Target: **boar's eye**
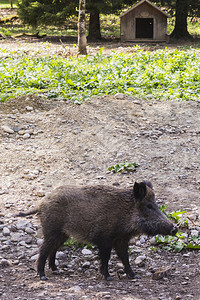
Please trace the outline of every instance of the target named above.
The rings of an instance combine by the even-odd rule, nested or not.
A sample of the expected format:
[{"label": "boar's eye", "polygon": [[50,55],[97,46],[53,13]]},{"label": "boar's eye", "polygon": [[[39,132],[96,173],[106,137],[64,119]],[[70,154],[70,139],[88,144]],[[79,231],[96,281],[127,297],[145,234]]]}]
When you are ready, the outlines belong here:
[{"label": "boar's eye", "polygon": [[150,203],[146,206],[150,209],[153,209],[152,203],[151,205]]}]

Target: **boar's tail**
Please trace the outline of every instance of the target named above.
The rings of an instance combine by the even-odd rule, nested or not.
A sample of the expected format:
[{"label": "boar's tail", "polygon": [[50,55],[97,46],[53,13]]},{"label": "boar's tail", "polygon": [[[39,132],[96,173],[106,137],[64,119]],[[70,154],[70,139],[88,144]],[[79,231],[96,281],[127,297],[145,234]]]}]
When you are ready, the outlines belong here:
[{"label": "boar's tail", "polygon": [[38,209],[35,209],[31,210],[27,212],[20,212],[14,216],[17,217],[24,217],[38,213]]}]

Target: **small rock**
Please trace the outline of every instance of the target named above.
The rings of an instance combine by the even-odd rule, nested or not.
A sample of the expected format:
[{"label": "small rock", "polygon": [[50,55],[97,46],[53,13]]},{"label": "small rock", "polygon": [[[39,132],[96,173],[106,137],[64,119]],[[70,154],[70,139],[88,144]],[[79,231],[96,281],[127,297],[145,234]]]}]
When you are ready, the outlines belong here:
[{"label": "small rock", "polygon": [[117,268],[122,269],[124,268],[123,264],[119,262],[119,263],[116,264]]},{"label": "small rock", "polygon": [[33,255],[30,259],[32,261],[36,261],[38,257],[38,254]]},{"label": "small rock", "polygon": [[24,135],[25,133],[25,131],[23,130],[19,130],[18,133],[20,135]]},{"label": "small rock", "polygon": [[150,243],[151,245],[155,245],[156,243],[156,241],[155,237],[153,237],[150,239]]},{"label": "small rock", "polygon": [[121,100],[125,99],[125,95],[121,93],[117,93],[116,95],[115,93],[115,98]]},{"label": "small rock", "polygon": [[28,111],[33,111],[33,107],[29,106],[27,106],[26,109]]},{"label": "small rock", "polygon": [[1,267],[5,268],[10,266],[10,262],[9,261],[5,259],[1,259],[0,262],[0,267]]},{"label": "small rock", "polygon": [[12,128],[14,132],[19,132],[20,129],[16,126],[15,126]]},{"label": "small rock", "polygon": [[5,227],[3,229],[3,235],[6,236],[10,236],[10,232],[9,228]]},{"label": "small rock", "polygon": [[5,125],[1,127],[3,128],[2,129],[6,132],[10,134],[13,134],[14,132],[14,130],[9,127]]},{"label": "small rock", "polygon": [[74,286],[68,289],[68,291],[72,293],[82,293],[82,289],[78,286]]},{"label": "small rock", "polygon": [[120,183],[119,182],[115,182],[114,181],[113,186],[120,186]]},{"label": "small rock", "polygon": [[140,241],[141,244],[146,242],[147,238],[146,236],[141,236]]},{"label": "small rock", "polygon": [[16,223],[16,228],[19,230],[24,230],[27,228],[25,227],[30,227],[31,226],[30,222],[26,221],[28,220],[22,219],[24,220],[20,220],[20,221]]},{"label": "small rock", "polygon": [[91,264],[90,263],[89,261],[85,261],[82,265],[82,267],[87,269],[88,268],[89,268]]},{"label": "small rock", "polygon": [[56,254],[56,258],[59,259],[65,258],[66,256],[64,252],[60,251],[59,250]]},{"label": "small rock", "polygon": [[43,239],[39,239],[41,238],[37,239],[37,245],[40,246],[42,245],[43,241]]},{"label": "small rock", "polygon": [[19,242],[20,241],[22,237],[20,233],[15,233],[11,235],[11,241],[14,242]]},{"label": "small rock", "polygon": [[82,250],[82,254],[85,255],[91,255],[92,253],[92,251],[88,249],[83,248],[85,249]]},{"label": "small rock", "polygon": [[25,230],[26,233],[30,234],[34,234],[35,232],[32,228],[28,227],[26,227]]},{"label": "small rock", "polygon": [[30,134],[29,133],[25,133],[23,136],[24,139],[26,139],[30,138]]},{"label": "small rock", "polygon": [[36,193],[38,197],[44,197],[45,196],[45,192],[41,191],[39,191]]},{"label": "small rock", "polygon": [[144,260],[146,260],[146,256],[144,255],[140,255],[142,256],[138,256],[135,260],[135,264],[137,265],[139,265],[143,264]]}]

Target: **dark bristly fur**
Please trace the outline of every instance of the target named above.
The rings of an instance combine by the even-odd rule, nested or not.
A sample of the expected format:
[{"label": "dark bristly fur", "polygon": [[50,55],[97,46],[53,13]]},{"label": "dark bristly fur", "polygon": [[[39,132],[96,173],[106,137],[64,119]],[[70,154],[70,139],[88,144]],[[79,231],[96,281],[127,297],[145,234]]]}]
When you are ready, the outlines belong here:
[{"label": "dark bristly fur", "polygon": [[44,236],[44,240],[39,252],[39,256],[37,262],[37,270],[42,280],[46,280],[44,269],[47,258],[49,259],[49,266],[53,271],[57,271],[55,260],[56,252],[68,238],[72,236],[79,241],[90,242],[94,244],[98,247],[101,264],[100,270],[105,279],[113,280],[108,271],[108,262],[110,258],[111,250],[113,247],[124,265],[124,269],[129,278],[133,278],[137,277],[130,267],[128,253],[128,245],[130,238],[141,233],[150,235],[163,234],[175,234],[177,231],[174,226],[159,209],[156,203],[152,185],[148,180],[140,183],[135,183],[133,189],[122,189],[104,186],[92,186],[82,187],[62,186],[56,189],[39,204],[38,208],[26,213],[19,213],[18,216],[26,216],[37,213],[40,219]]}]

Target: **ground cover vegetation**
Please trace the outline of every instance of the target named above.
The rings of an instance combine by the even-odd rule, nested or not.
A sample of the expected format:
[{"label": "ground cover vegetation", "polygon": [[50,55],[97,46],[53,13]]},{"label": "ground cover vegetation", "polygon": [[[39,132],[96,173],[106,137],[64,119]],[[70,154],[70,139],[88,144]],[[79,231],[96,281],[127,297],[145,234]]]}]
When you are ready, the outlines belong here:
[{"label": "ground cover vegetation", "polygon": [[70,99],[76,103],[80,103],[89,98],[96,95],[106,95],[119,93],[123,93],[133,96],[139,96],[143,98],[188,100],[195,100],[199,99],[200,91],[200,49],[176,50],[171,50],[165,49],[151,52],[142,50],[139,46],[136,46],[133,53],[126,54],[113,52],[113,55],[103,55],[103,47],[95,56],[75,57],[64,58],[62,57],[34,57],[28,56],[24,54],[10,51],[8,54],[6,50],[0,50],[1,59],[0,66],[1,101],[20,95],[30,93],[39,94],[48,98],[60,98]]}]

